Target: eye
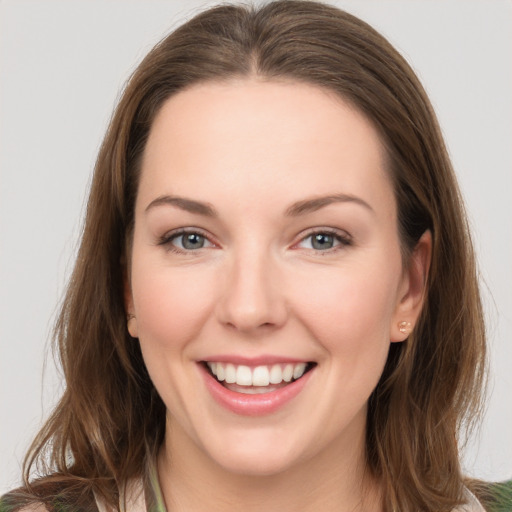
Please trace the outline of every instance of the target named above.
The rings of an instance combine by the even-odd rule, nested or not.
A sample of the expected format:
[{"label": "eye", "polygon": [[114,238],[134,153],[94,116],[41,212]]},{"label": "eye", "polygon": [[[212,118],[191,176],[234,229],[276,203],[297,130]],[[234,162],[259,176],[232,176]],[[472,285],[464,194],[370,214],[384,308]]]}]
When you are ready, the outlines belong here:
[{"label": "eye", "polygon": [[214,244],[207,239],[207,237],[200,233],[195,231],[180,231],[166,235],[160,242],[161,245],[166,245],[172,250],[179,252],[193,251],[214,246]]},{"label": "eye", "polygon": [[185,233],[174,238],[173,242],[181,248],[188,250],[192,250],[199,249],[204,247],[206,241],[205,237],[197,233]]},{"label": "eye", "polygon": [[316,231],[303,238],[299,243],[297,247],[308,249],[312,249],[316,251],[325,251],[339,247],[350,245],[351,241],[348,235],[330,231]]}]

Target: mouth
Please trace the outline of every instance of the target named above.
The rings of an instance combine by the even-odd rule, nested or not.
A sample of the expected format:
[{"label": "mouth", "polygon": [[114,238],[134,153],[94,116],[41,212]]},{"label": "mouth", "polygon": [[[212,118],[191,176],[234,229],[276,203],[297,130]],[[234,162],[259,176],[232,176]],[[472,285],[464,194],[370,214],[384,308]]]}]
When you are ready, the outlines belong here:
[{"label": "mouth", "polygon": [[269,365],[260,365],[256,366],[240,365],[216,361],[204,361],[203,364],[208,374],[225,388],[233,392],[245,394],[261,394],[270,393],[288,386],[302,378],[316,366],[315,362],[280,363]]}]

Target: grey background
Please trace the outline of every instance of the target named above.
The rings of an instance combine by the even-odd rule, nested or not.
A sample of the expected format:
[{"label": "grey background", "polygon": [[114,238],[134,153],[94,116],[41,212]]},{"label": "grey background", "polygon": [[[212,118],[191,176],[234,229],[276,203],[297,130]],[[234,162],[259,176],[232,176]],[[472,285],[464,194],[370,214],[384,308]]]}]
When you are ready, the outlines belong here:
[{"label": "grey background", "polygon": [[[47,355],[51,328],[75,254],[85,198],[96,154],[113,106],[126,79],[145,53],[167,32],[203,6],[215,3],[202,1],[118,0],[3,0],[0,9],[0,494],[18,483],[19,465],[29,442],[60,394],[61,383],[51,355]],[[490,400],[482,427],[470,441],[463,463],[472,476],[490,479],[512,478],[512,228],[512,1],[361,0],[332,2],[365,19],[386,35],[406,56],[420,76],[436,108],[467,203],[480,263],[491,350]]]}]

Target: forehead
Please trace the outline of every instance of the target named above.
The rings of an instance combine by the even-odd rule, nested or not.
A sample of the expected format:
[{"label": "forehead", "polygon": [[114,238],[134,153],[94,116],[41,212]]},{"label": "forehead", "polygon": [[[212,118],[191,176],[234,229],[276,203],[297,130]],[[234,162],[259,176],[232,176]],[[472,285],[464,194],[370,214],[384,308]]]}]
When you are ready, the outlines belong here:
[{"label": "forehead", "polygon": [[390,180],[384,166],[384,150],[377,132],[364,116],[333,92],[317,86],[300,83],[243,79],[224,82],[209,82],[193,86],[173,96],[165,102],[154,120],[142,162],[142,173],[139,194],[145,203],[159,194],[191,194],[206,196],[219,192],[219,198],[247,200],[263,195],[293,201],[301,196],[339,192],[370,196],[374,201],[385,196],[388,201],[393,194]]}]

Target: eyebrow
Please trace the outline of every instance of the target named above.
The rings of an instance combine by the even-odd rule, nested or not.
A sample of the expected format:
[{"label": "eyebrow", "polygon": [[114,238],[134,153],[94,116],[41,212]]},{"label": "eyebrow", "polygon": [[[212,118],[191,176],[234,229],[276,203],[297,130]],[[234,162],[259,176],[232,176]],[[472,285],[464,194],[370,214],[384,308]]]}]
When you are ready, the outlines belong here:
[{"label": "eyebrow", "polygon": [[347,194],[335,194],[308,199],[299,201],[291,205],[286,211],[286,215],[294,217],[314,212],[333,203],[354,203],[364,207],[372,213],[375,213],[374,209],[365,201],[359,197]]},{"label": "eyebrow", "polygon": [[218,213],[211,204],[190,199],[177,196],[163,195],[153,200],[145,209],[146,212],[155,207],[165,205],[173,206],[192,213],[212,217],[217,217]]},{"label": "eyebrow", "polygon": [[[297,202],[288,207],[285,213],[286,216],[294,217],[314,212],[331,204],[336,203],[353,203],[358,204],[373,213],[376,213],[371,206],[364,200],[356,196],[340,193],[303,200]],[[178,196],[163,195],[153,200],[146,208],[146,212],[155,207],[165,205],[173,206],[192,213],[210,217],[218,217],[217,211],[211,204],[190,199]]]}]

